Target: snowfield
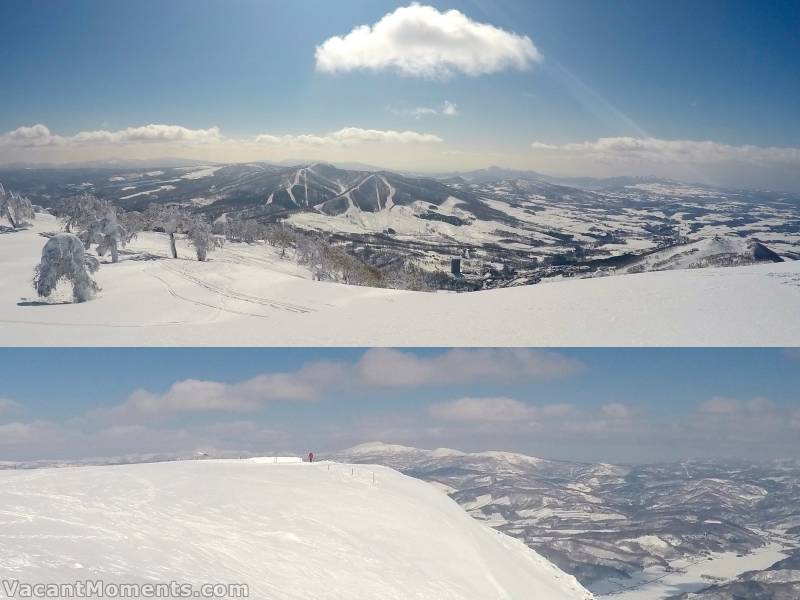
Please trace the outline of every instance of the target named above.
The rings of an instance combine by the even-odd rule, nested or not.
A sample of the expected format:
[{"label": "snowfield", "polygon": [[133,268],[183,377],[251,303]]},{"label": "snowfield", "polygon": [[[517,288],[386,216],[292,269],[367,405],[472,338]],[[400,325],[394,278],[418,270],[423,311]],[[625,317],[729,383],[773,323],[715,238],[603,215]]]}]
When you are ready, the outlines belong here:
[{"label": "snowfield", "polygon": [[208,263],[197,263],[190,248],[179,239],[179,260],[168,259],[168,241],[162,233],[143,233],[123,252],[120,264],[102,264],[96,278],[102,289],[98,297],[84,304],[70,304],[68,288],[45,304],[36,299],[30,282],[46,238],[39,234],[61,230],[60,224],[50,215],[39,215],[33,229],[0,234],[0,344],[8,346],[158,346],[171,345],[204,346],[610,346],[672,345],[681,346],[800,346],[800,261],[739,267],[679,270],[585,279],[469,293],[423,293],[352,286],[312,280],[310,272],[289,257],[281,259],[275,249],[262,244],[229,244],[211,255]]},{"label": "snowfield", "polygon": [[649,568],[632,578],[621,581],[613,579],[595,587],[599,598],[612,598],[616,600],[665,600],[681,593],[698,591],[712,584],[729,581],[746,572],[763,570],[787,556],[780,544],[772,543],[745,555],[739,555],[735,552],[713,553],[709,556],[690,561],[675,561],[670,565],[672,570],[668,571],[658,567]]},{"label": "snowfield", "polygon": [[102,579],[107,583],[243,583],[249,585],[249,597],[258,599],[305,600],[406,600],[410,598],[437,600],[588,600],[593,597],[577,581],[516,540],[481,525],[435,487],[385,467],[324,462],[292,464],[237,460],[203,460],[116,466],[0,471],[0,579],[16,579],[22,582],[67,582]]}]

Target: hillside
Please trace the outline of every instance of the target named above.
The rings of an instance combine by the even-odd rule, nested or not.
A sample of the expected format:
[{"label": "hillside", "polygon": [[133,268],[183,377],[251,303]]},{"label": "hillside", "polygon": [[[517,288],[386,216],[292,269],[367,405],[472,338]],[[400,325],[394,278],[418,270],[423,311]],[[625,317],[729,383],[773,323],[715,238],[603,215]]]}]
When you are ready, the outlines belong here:
[{"label": "hillside", "polygon": [[0,546],[0,577],[35,582],[103,579],[107,583],[177,582],[198,585],[209,582],[242,583],[249,585],[249,597],[288,600],[353,600],[396,599],[465,600],[546,598],[550,600],[587,600],[592,597],[575,581],[524,545],[475,521],[438,489],[387,468],[327,463],[275,464],[250,460],[205,460],[99,467],[0,471],[0,501],[5,508],[2,518],[4,543]]},{"label": "hillside", "polygon": [[84,304],[62,303],[70,298],[68,289],[45,304],[36,299],[30,281],[46,239],[40,234],[61,229],[55,218],[41,214],[32,229],[0,234],[0,343],[7,345],[217,345],[455,346],[730,345],[792,346],[800,343],[800,324],[795,311],[800,302],[800,261],[738,267],[682,270],[574,280],[469,293],[424,293],[353,286],[312,280],[310,272],[266,245],[231,243],[211,255],[207,264],[195,261],[184,240],[179,240],[179,260],[168,259],[168,240],[160,233],[143,233],[123,252],[120,264],[103,263],[96,277],[102,289],[98,297]]},{"label": "hillside", "polygon": [[688,269],[748,265],[764,262],[783,262],[782,258],[759,241],[753,238],[715,236],[690,243],[655,251],[633,261],[620,270],[627,273],[676,269]]},{"label": "hillside", "polygon": [[0,169],[0,183],[29,197],[33,203],[56,208],[66,199],[88,191],[128,211],[142,211],[150,204],[178,203],[212,221],[220,218],[267,221],[286,220],[296,228],[324,233],[377,266],[391,260],[410,262],[429,270],[449,271],[451,258],[461,257],[463,277],[473,285],[486,288],[518,285],[559,274],[602,270],[611,271],[644,253],[716,237],[758,239],[765,248],[784,258],[800,258],[800,198],[796,195],[762,191],[721,189],[669,181],[617,178],[594,184],[585,180],[559,182],[531,173],[494,168],[458,176],[419,176],[366,168],[345,169],[321,162],[280,165],[258,162],[145,168],[123,167],[56,169]]},{"label": "hillside", "polygon": [[[442,488],[476,519],[522,541],[578,579],[599,597],[608,596],[622,600],[661,600],[685,591],[698,591],[715,582],[720,585],[699,598],[727,599],[723,590],[775,589],[797,580],[798,535],[800,464],[796,461],[749,462],[704,460],[650,465],[616,465],[548,460],[510,452],[485,452],[467,453],[445,448],[431,450],[381,443],[367,443],[331,455],[341,461],[387,465]],[[792,553],[796,559],[777,563]],[[752,570],[750,577],[736,577]]]}]

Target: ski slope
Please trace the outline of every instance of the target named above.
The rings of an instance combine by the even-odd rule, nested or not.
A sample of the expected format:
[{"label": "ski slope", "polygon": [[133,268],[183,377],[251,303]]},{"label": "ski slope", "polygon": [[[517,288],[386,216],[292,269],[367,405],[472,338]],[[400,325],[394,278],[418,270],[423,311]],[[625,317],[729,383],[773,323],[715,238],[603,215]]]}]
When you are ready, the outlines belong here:
[{"label": "ski slope", "polygon": [[656,251],[636,261],[633,265],[620,268],[622,272],[632,273],[638,270],[652,271],[674,269],[688,269],[732,265],[747,265],[756,263],[756,254],[761,254],[761,260],[769,260],[773,255],[776,260],[780,258],[761,244],[756,239],[730,236],[717,236],[712,238],[705,238],[692,243],[675,246]]},{"label": "ski slope", "polygon": [[0,579],[14,578],[28,583],[102,579],[107,583],[177,582],[198,585],[214,582],[249,585],[249,598],[284,600],[406,600],[410,598],[436,600],[589,600],[592,596],[574,580],[520,542],[482,525],[435,487],[385,467],[328,463],[273,463],[250,460],[201,460],[100,467],[0,471]]},{"label": "ski slope", "polygon": [[0,234],[0,344],[8,346],[167,346],[171,345],[272,346],[621,346],[660,345],[693,346],[800,346],[800,261],[737,267],[678,270],[544,283],[539,285],[466,293],[424,293],[361,287],[312,280],[309,271],[265,244],[229,244],[211,255],[207,264],[192,260],[192,251],[179,239],[179,260],[168,259],[168,242],[163,234],[143,232],[123,254],[120,264],[103,264],[96,278],[103,289],[96,299],[82,304],[70,304],[68,287],[49,303],[42,304],[34,295],[30,280],[46,239],[38,234],[61,229],[51,216],[41,214],[31,230]]}]

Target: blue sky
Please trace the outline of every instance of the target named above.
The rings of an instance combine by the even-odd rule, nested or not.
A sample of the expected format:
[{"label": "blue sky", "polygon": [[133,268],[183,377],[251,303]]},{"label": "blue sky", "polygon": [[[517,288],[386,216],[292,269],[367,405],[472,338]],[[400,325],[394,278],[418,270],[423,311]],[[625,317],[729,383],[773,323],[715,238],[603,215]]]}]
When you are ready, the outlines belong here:
[{"label": "blue sky", "polygon": [[[793,186],[800,144],[799,4],[777,0],[766,5],[745,1],[641,1],[471,0],[431,1],[418,6],[380,0],[222,1],[201,0],[44,3],[12,0],[0,4],[0,35],[4,40],[0,70],[0,160],[66,161],[115,156],[149,158],[173,154],[217,160],[320,158],[381,163],[390,167],[422,170],[483,167],[493,163],[567,174],[650,173],[697,177],[724,182]],[[466,48],[477,48],[474,60],[494,54],[497,62],[476,71],[462,65],[443,76],[400,71],[392,61],[422,49],[445,63],[459,52],[456,38],[442,33],[447,26],[476,37]],[[150,124],[178,126],[190,131],[179,139],[161,136],[160,142],[129,135],[102,142],[71,139],[80,132],[117,132]],[[352,40],[333,57],[334,71],[322,69],[316,51],[330,39],[345,39],[360,24],[373,27],[369,43]],[[345,128],[426,134],[439,140],[395,142],[390,135],[370,141],[324,137]],[[657,140],[634,153],[620,138]],[[11,132],[38,124],[46,126],[50,136]],[[537,51],[520,59],[523,39]],[[456,107],[456,115],[441,114],[446,101]],[[220,129],[199,139],[190,132]],[[617,143],[597,145],[600,138],[617,139]],[[691,142],[713,141],[712,150]],[[268,141],[252,142],[257,135],[273,136]],[[385,60],[365,67],[378,54]],[[324,138],[308,144],[308,135]],[[696,168],[687,169],[686,155]]]},{"label": "blue sky", "polygon": [[658,460],[699,456],[762,458],[797,455],[800,426],[800,354],[773,349],[580,349],[553,351],[528,350],[238,349],[172,349],[0,349],[0,377],[4,383],[0,412],[0,448],[6,458],[55,458],[218,449],[304,452],[310,447],[322,452],[372,440],[432,447],[447,446],[467,450],[513,450],[554,458],[621,461]]}]

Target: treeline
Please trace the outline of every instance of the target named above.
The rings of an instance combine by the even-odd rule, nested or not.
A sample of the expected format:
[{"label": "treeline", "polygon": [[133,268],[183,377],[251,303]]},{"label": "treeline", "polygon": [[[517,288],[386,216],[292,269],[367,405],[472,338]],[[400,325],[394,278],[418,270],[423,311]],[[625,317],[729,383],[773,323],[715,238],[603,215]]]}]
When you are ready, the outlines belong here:
[{"label": "treeline", "polygon": [[288,252],[300,264],[307,266],[316,280],[337,282],[354,285],[423,291],[432,291],[445,289],[460,290],[467,284],[444,272],[430,272],[395,254],[388,259],[367,261],[360,258],[345,245],[334,243],[323,234],[296,229],[284,223],[262,223],[254,219],[236,219],[224,215],[210,224],[202,214],[193,213],[179,205],[150,204],[144,211],[126,211],[90,193],[65,200],[54,208],[54,213],[63,219],[66,232],[76,234],[87,249],[96,244],[99,256],[110,254],[113,262],[117,262],[120,249],[125,247],[141,231],[155,231],[167,234],[171,257],[178,258],[176,235],[183,235],[195,251],[198,260],[205,261],[210,253],[226,241],[251,244],[265,243],[280,250],[280,257],[287,257]]},{"label": "treeline", "polygon": [[54,214],[64,219],[66,233],[75,233],[87,249],[96,243],[99,256],[111,253],[112,262],[118,262],[119,248],[124,248],[139,232],[147,230],[164,232],[168,235],[171,257],[178,258],[175,234],[183,234],[194,249],[198,261],[206,261],[209,252],[222,245],[223,239],[213,234],[210,224],[200,215],[196,215],[177,205],[150,204],[145,211],[125,211],[115,206],[109,201],[100,199],[92,194],[86,193],[75,197],[66,199],[54,209]]},{"label": "treeline", "polygon": [[447,273],[426,271],[408,261],[399,259],[394,254],[391,260],[377,261],[380,265],[372,264],[350,252],[345,245],[334,243],[323,234],[296,229],[284,223],[260,223],[253,219],[240,220],[231,218],[220,218],[213,225],[213,232],[230,241],[248,243],[264,242],[280,250],[280,256],[285,257],[290,250],[298,263],[309,267],[314,279],[332,281],[353,285],[424,291],[433,291],[443,289],[462,289],[462,285]]}]

